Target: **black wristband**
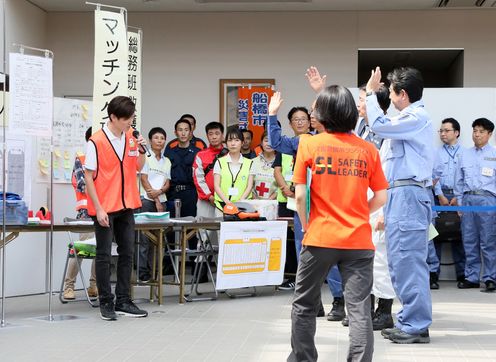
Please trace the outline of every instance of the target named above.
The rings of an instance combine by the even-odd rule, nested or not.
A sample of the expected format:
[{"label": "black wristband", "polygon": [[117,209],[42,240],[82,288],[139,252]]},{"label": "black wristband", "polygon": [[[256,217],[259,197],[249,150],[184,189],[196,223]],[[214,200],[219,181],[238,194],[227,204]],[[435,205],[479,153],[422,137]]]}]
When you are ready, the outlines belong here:
[{"label": "black wristband", "polygon": [[140,150],[137,151],[141,154],[145,154],[147,152]]}]

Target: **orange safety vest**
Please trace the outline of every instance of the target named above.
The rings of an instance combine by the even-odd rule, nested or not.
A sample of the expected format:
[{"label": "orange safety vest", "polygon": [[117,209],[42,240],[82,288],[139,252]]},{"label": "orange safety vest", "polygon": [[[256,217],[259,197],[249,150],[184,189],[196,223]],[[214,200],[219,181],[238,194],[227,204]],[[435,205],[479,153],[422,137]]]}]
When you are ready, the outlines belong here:
[{"label": "orange safety vest", "polygon": [[[94,143],[96,151],[97,167],[93,178],[98,199],[104,210],[108,213],[116,212],[125,209],[135,209],[141,207],[141,202],[136,180],[138,149],[138,144],[132,134],[133,129],[130,129],[125,136],[125,143],[123,160],[121,161],[107,136],[102,129],[91,136],[90,141]],[[96,215],[96,211],[91,198],[88,198],[88,213],[91,217]]]},{"label": "orange safety vest", "polygon": [[[77,189],[77,181],[75,177],[75,174],[73,172],[72,177],[72,183],[76,196],[76,211],[78,211],[82,209],[87,209],[88,199],[86,193],[79,192]],[[85,156],[83,155],[81,156],[76,156],[80,161],[83,166],[85,162]]]}]

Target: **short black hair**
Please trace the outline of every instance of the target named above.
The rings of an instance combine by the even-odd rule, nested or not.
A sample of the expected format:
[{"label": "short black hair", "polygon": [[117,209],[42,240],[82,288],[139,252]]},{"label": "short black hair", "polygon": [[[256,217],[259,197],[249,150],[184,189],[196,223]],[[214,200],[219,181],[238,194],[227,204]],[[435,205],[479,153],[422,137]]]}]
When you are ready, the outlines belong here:
[{"label": "short black hair", "polygon": [[163,128],[159,127],[153,127],[149,132],[148,134],[148,138],[151,140],[153,136],[154,135],[158,133],[162,134],[166,140],[167,136],[166,132]]},{"label": "short black hair", "polygon": [[205,127],[205,131],[207,135],[209,130],[218,129],[222,132],[220,133],[224,133],[224,127],[222,123],[213,121],[215,122],[213,122],[208,123]]},{"label": "short black hair", "polygon": [[[377,99],[379,105],[385,114],[386,113],[391,103],[389,96],[390,93],[388,88],[382,84],[381,84],[377,92],[375,92]],[[360,91],[366,92],[366,84],[362,84],[359,88],[359,92]]]},{"label": "short black hair", "polygon": [[190,123],[187,119],[182,118],[177,121],[176,122],[174,126],[174,130],[177,130],[178,125],[182,123],[187,124],[188,124],[188,125],[191,131],[192,127]]},{"label": "short black hair", "polygon": [[391,103],[391,101],[389,97],[390,93],[388,88],[384,85],[380,85],[379,89],[375,92],[377,99],[379,105],[385,114],[386,113]]},{"label": "short black hair", "polygon": [[118,118],[122,118],[129,119],[134,115],[135,111],[135,104],[129,97],[125,96],[116,96],[108,103],[107,111],[109,118],[112,114]]},{"label": "short black hair", "polygon": [[314,112],[315,117],[325,128],[328,132],[349,132],[355,128],[358,118],[358,110],[351,92],[345,87],[338,85],[332,85],[325,88],[319,95],[316,101]]},{"label": "short black hair", "polygon": [[92,135],[92,128],[91,126],[86,130],[85,135],[85,139],[87,143]]},{"label": "short black hair", "polygon": [[396,68],[388,74],[387,78],[390,83],[392,88],[397,95],[401,90],[405,90],[409,98],[410,103],[413,103],[421,99],[422,97],[424,85],[423,78],[420,71],[412,67],[399,67],[401,68]]},{"label": "short black hair", "polygon": [[461,130],[459,122],[455,119],[450,117],[451,118],[446,118],[442,120],[441,124],[451,123],[454,130],[459,132],[457,139],[460,135],[460,130]]},{"label": "short black hair", "polygon": [[268,133],[267,130],[264,130],[264,131],[261,136],[260,141],[262,143],[264,138],[267,137],[268,137]]},{"label": "short black hair", "polygon": [[493,122],[492,122],[486,118],[479,118],[475,120],[474,120],[472,124],[472,128],[476,127],[477,126],[481,127],[491,133],[493,132],[495,126],[494,126]]},{"label": "short black hair", "polygon": [[196,126],[196,119],[193,115],[189,114],[184,114],[179,118],[182,119],[188,119],[186,118],[192,119],[195,126]]},{"label": "short black hair", "polygon": [[293,114],[299,111],[306,113],[308,120],[310,120],[310,116],[309,112],[307,108],[302,106],[292,107],[288,114],[288,119],[291,123],[292,116],[295,115]]},{"label": "short black hair", "polygon": [[250,134],[252,139],[253,139],[253,131],[249,129],[245,128],[240,130],[244,133],[246,132]]},{"label": "short black hair", "polygon": [[233,126],[229,126],[226,131],[225,141],[227,142],[227,140],[235,138],[239,139],[242,141],[244,141],[244,137],[243,132],[245,130],[238,129],[240,128],[236,125],[231,125]]}]

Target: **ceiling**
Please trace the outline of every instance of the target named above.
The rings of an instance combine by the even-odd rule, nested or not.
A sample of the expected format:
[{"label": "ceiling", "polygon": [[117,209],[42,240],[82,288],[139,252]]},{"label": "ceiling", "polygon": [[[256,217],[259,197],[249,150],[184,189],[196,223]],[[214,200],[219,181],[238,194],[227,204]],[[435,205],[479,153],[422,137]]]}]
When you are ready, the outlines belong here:
[{"label": "ceiling", "polygon": [[[226,11],[365,11],[388,10],[424,10],[436,8],[496,8],[496,0],[101,0],[101,4],[123,7],[130,12],[193,12]],[[92,11],[94,6],[85,4],[85,0],[26,0],[47,12]],[[90,2],[98,3],[98,0],[94,0]]]}]

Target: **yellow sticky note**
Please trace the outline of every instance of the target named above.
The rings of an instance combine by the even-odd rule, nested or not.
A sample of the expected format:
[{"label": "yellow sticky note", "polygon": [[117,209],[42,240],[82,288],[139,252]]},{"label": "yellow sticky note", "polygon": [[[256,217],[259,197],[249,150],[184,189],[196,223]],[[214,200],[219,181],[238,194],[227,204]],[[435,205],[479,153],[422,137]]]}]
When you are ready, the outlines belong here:
[{"label": "yellow sticky note", "polygon": [[84,111],[87,111],[88,110],[88,106],[86,104],[82,104],[81,107]]},{"label": "yellow sticky note", "polygon": [[48,161],[43,159],[40,159],[38,160],[40,167],[44,168],[48,168],[49,166],[49,165]]},{"label": "yellow sticky note", "polygon": [[40,168],[40,170],[41,174],[46,175],[48,175],[48,170],[45,168]]},{"label": "yellow sticky note", "polygon": [[54,155],[59,158],[61,157],[61,153],[59,149],[55,149],[54,151]]},{"label": "yellow sticky note", "polygon": [[77,156],[80,157],[84,156],[84,153],[80,150],[79,149],[76,153]]},{"label": "yellow sticky note", "polygon": [[87,113],[85,112],[83,112],[82,115],[82,117],[85,121],[89,119],[87,118],[89,118]]},{"label": "yellow sticky note", "polygon": [[70,159],[70,155],[69,151],[64,151],[64,159],[66,160]]}]

